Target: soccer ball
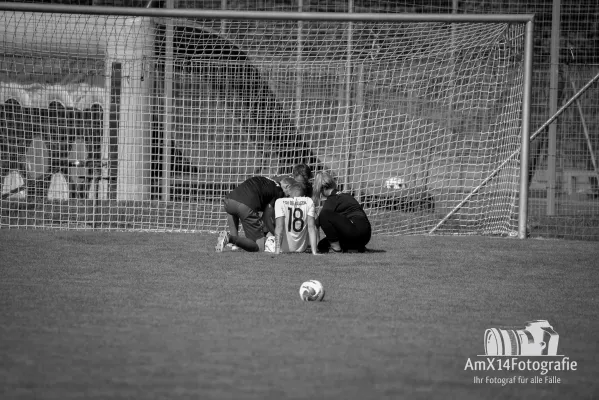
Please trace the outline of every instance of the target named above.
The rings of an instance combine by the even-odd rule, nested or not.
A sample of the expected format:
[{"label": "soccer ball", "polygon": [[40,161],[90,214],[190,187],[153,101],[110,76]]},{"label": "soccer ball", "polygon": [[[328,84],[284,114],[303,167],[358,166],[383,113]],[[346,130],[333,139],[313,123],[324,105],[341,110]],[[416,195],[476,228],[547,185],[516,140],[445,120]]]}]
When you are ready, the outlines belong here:
[{"label": "soccer ball", "polygon": [[303,301],[322,301],[325,295],[325,291],[320,281],[314,280],[310,280],[303,283],[300,288],[299,292],[300,296]]}]

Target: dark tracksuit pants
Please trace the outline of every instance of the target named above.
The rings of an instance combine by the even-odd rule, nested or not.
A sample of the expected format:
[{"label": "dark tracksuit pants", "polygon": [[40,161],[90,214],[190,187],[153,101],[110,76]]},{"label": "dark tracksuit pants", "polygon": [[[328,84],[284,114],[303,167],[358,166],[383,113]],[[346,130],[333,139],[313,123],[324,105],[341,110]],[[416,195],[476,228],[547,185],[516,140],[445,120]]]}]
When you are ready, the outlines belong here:
[{"label": "dark tracksuit pants", "polygon": [[332,211],[323,209],[318,216],[318,223],[326,236],[326,239],[321,241],[319,245],[319,250],[324,252],[328,250],[328,242],[339,242],[341,247],[344,251],[353,250],[364,251],[365,246],[371,240],[371,226],[367,218],[359,217],[355,217],[349,218],[339,213]]}]

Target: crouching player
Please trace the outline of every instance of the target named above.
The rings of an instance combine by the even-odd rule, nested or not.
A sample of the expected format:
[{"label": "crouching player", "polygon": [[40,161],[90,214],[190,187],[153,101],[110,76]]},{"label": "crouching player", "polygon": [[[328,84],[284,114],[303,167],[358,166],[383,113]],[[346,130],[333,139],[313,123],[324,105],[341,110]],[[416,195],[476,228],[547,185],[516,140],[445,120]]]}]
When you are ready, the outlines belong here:
[{"label": "crouching player", "polygon": [[[265,230],[274,234],[274,213],[273,208],[276,200],[285,196],[288,187],[293,180],[289,178],[279,184],[272,180],[265,177],[257,176],[249,178],[228,194],[223,200],[223,208],[227,215],[230,232],[224,231],[220,233],[215,248],[217,252],[222,252],[225,246],[229,243],[249,252],[255,252],[264,251],[265,239]],[[242,224],[246,237],[239,236],[238,231],[239,223]]]},{"label": "crouching player", "polygon": [[315,209],[313,201],[310,197],[306,197],[304,186],[298,183],[294,183],[288,187],[289,198],[280,198],[276,200],[274,209],[275,213],[275,254],[279,254],[285,252],[304,252],[310,243],[312,254],[317,255],[318,232],[315,221]]}]

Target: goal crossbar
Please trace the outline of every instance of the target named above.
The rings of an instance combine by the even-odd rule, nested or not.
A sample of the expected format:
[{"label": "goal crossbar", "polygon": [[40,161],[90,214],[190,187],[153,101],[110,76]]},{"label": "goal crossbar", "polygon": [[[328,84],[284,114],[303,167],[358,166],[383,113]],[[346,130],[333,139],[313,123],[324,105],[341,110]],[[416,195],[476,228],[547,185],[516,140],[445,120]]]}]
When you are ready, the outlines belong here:
[{"label": "goal crossbar", "polygon": [[356,21],[407,22],[499,22],[525,23],[534,21],[534,14],[428,14],[406,13],[397,14],[389,13],[344,13],[322,12],[289,12],[271,11],[267,12],[249,11],[190,9],[173,9],[99,6],[85,6],[54,4],[50,5],[33,3],[0,3],[0,10],[72,14],[103,15],[138,16],[159,17],[216,19],[249,20],[339,21],[345,22]]}]

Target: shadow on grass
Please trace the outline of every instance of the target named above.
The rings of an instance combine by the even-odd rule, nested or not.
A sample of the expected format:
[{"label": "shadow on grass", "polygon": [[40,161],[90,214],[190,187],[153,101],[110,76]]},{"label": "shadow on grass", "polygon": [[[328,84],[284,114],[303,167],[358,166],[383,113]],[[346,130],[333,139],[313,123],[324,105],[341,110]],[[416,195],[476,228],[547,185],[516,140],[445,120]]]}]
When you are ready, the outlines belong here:
[{"label": "shadow on grass", "polygon": [[365,254],[366,253],[385,253],[388,251],[381,249],[376,249],[366,248]]}]

